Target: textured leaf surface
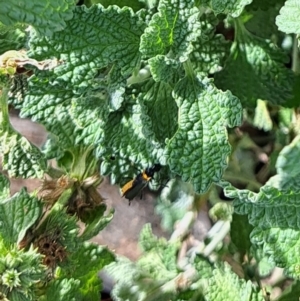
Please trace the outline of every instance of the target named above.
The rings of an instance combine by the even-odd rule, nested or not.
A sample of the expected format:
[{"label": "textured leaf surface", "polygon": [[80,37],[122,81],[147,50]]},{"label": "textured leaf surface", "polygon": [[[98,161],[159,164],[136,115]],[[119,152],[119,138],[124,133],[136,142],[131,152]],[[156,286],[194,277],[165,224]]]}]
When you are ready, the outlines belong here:
[{"label": "textured leaf surface", "polygon": [[47,166],[47,163],[41,152],[37,147],[30,143],[27,139],[16,132],[11,131],[5,134],[0,140],[2,144],[0,148],[1,152],[3,156],[3,169],[8,171],[10,177],[37,178],[42,178]]},{"label": "textured leaf surface", "polygon": [[144,116],[151,116],[152,128],[156,138],[159,142],[164,143],[167,138],[171,138],[174,134],[177,128],[178,108],[174,99],[172,96],[172,89],[170,85],[166,83],[162,82],[155,83],[154,81],[149,81],[140,94],[138,98],[141,104]]},{"label": "textured leaf surface", "polygon": [[[259,37],[266,39],[271,39],[272,35],[276,34],[277,36],[279,33],[278,28],[275,23],[276,16],[278,15],[281,5],[276,4],[275,5],[273,1],[268,7],[264,8],[259,8],[255,7],[255,1],[250,5],[246,7],[246,11],[251,15],[251,18],[245,23],[245,27],[253,34]],[[265,1],[260,1],[260,3],[256,1],[259,6],[262,2],[262,5],[266,3]],[[275,2],[284,2],[284,0],[278,0]]]},{"label": "textured leaf surface", "polygon": [[216,86],[224,90],[228,89],[241,100],[244,105],[252,107],[256,105],[257,99],[267,100],[274,104],[282,104],[291,97],[294,79],[292,71],[283,65],[289,60],[282,51],[268,40],[263,40],[251,34],[245,29],[243,25],[236,23],[236,28],[237,34],[233,43],[230,56],[223,70],[215,75],[215,80]]},{"label": "textured leaf surface", "polygon": [[104,126],[107,121],[109,114],[108,108],[109,104],[107,99],[101,99],[101,97],[93,96],[88,97],[72,98],[72,106],[69,112],[73,121],[76,125],[79,130],[76,131],[77,136],[75,137],[76,144],[80,144],[81,141],[83,141],[84,145],[97,145],[101,143],[103,139],[104,134],[103,130]]},{"label": "textured leaf surface", "polygon": [[45,295],[41,300],[44,301],[66,301],[64,300],[79,301],[84,300],[81,295],[80,292],[80,280],[71,278],[66,278],[62,279],[55,279],[51,281],[47,287],[47,289]]},{"label": "textured leaf surface", "polygon": [[0,96],[0,153],[2,157],[2,168],[8,171],[9,177],[22,177],[27,178],[34,177],[41,178],[46,169],[47,163],[40,150],[17,132],[13,128],[10,123],[7,103],[8,89],[4,87]]},{"label": "textured leaf surface", "polygon": [[298,167],[298,161],[300,149],[300,136],[297,136],[291,143],[283,148],[278,157],[276,163],[277,173],[274,177],[270,178],[267,184],[275,187],[281,190],[287,190],[292,189],[296,194],[300,189],[300,171]]},{"label": "textured leaf surface", "polygon": [[255,114],[253,122],[254,126],[265,131],[269,131],[272,129],[273,125],[271,117],[267,107],[267,103],[264,101],[259,99],[257,102],[257,105],[255,109]]},{"label": "textured leaf surface", "polygon": [[8,244],[16,243],[21,241],[25,234],[27,229],[34,224],[39,217],[42,211],[42,207],[40,202],[36,198],[31,196],[27,193],[25,189],[22,190],[9,199],[8,198],[4,204],[3,200],[0,206],[0,231],[3,238]]},{"label": "textured leaf surface", "polygon": [[[92,243],[85,242],[76,253],[73,253],[70,258],[73,264],[72,278],[80,280],[80,291],[85,300],[99,300],[99,293],[102,287],[100,277],[99,279],[98,273],[107,265],[113,262],[115,259],[114,255],[106,248]],[[68,275],[61,275],[61,279],[62,278]]]},{"label": "textured leaf surface", "polygon": [[151,296],[151,300],[168,300],[173,299],[176,293],[176,288],[177,284],[176,280],[179,273],[176,262],[177,258],[178,246],[176,243],[169,243],[164,239],[159,239],[153,235],[150,226],[146,225],[141,233],[140,242],[143,246],[144,253],[137,263],[132,263],[124,259],[120,259],[115,263],[107,267],[108,272],[117,282],[113,289],[112,294],[116,300],[142,300],[147,296]]},{"label": "textured leaf surface", "polygon": [[26,40],[25,26],[20,24],[18,24],[14,26],[5,26],[2,24],[0,24],[0,54],[13,49],[18,50],[22,48],[25,48]]},{"label": "textured leaf surface", "polygon": [[[109,166],[113,165],[116,168],[118,164],[122,165],[128,170],[123,170],[124,173],[115,174],[116,178],[111,180],[120,182],[120,181],[126,174],[131,165],[122,161],[124,160],[128,160],[136,165],[140,164],[141,168],[145,168],[161,161],[164,155],[162,146],[157,140],[153,131],[151,118],[147,115],[139,103],[134,104],[131,100],[124,109],[123,111],[114,112],[110,114],[109,120],[105,127],[105,145],[110,147],[102,148],[99,145],[99,156],[103,156],[108,158],[113,155],[116,155],[117,159],[102,165],[102,174],[109,170],[109,172],[114,174],[114,170]],[[138,173],[135,169],[134,174]],[[120,165],[118,169],[120,170]]]},{"label": "textured leaf surface", "polygon": [[249,224],[247,217],[247,216],[243,215],[233,214],[232,219],[230,232],[230,236],[232,241],[237,248],[240,253],[244,254],[248,253],[250,250],[251,245],[250,238],[250,234],[253,229],[253,226]]},{"label": "textured leaf surface", "polygon": [[148,60],[151,72],[153,79],[157,82],[162,81],[166,83],[172,83],[176,82],[180,72],[183,73],[182,68],[180,68],[180,64],[175,60],[169,58],[163,55],[158,55]]},{"label": "textured leaf surface", "polygon": [[0,203],[5,202],[5,200],[9,197],[10,193],[10,183],[7,177],[0,173]]},{"label": "textured leaf surface", "polygon": [[155,208],[156,213],[161,216],[161,225],[163,229],[168,230],[170,234],[174,230],[174,226],[176,222],[182,219],[185,214],[191,207],[194,201],[195,195],[194,190],[192,185],[184,182],[179,179],[171,179],[166,185],[162,191],[159,198],[158,203]]},{"label": "textured leaf surface", "polygon": [[262,294],[257,292],[250,281],[246,282],[243,280],[238,278],[238,276],[232,272],[229,266],[226,263],[223,267],[221,266],[213,271],[213,277],[209,280],[209,285],[206,287],[207,291],[205,295],[207,301],[220,301],[227,300],[238,301],[242,300],[257,301],[263,301],[264,299]]},{"label": "textured leaf surface", "polygon": [[101,217],[97,216],[95,216],[94,221],[90,223],[85,227],[84,231],[80,237],[82,240],[86,241],[97,235],[100,231],[106,227],[112,219],[113,217],[113,211],[112,211],[108,214],[104,216],[103,217],[103,212]]},{"label": "textured leaf surface", "polygon": [[249,223],[255,227],[251,234],[251,242],[263,248],[263,255],[267,257],[269,261],[274,262],[277,266],[285,268],[285,272],[290,276],[295,278],[300,279],[300,264],[299,257],[300,235],[300,187],[298,163],[297,159],[299,154],[300,140],[297,136],[291,144],[285,147],[279,155],[276,166],[278,174],[270,179],[260,190],[258,194],[245,190],[239,190],[227,187],[225,190],[227,196],[235,198],[234,204],[235,212],[239,214],[248,215]]},{"label": "textured leaf surface", "polygon": [[32,120],[42,123],[48,131],[57,136],[61,145],[67,148],[73,145],[76,137],[75,132],[75,125],[70,116],[69,111],[71,103],[71,100],[74,95],[71,90],[66,87],[63,82],[53,83],[51,77],[53,74],[49,75],[45,73],[38,76],[32,76],[30,80],[28,93],[25,97],[21,111],[21,117],[31,117]]},{"label": "textured leaf surface", "polygon": [[295,155],[299,153],[297,148],[300,140],[297,137],[290,145],[283,149],[278,158],[278,174],[269,180],[267,184],[260,189],[259,193],[255,193],[245,190],[238,190],[234,188],[226,188],[225,191],[227,196],[235,198],[234,204],[235,212],[239,214],[248,214],[249,223],[255,227],[251,234],[251,240],[253,244],[262,247],[263,251],[263,255],[267,257],[269,261],[274,262],[277,266],[285,268],[285,272],[290,276],[295,278],[300,279],[300,263],[299,259],[300,231],[300,221],[299,217],[300,211],[300,193],[298,175],[297,167],[290,164],[287,158],[291,158],[291,164]]},{"label": "textured leaf surface", "polygon": [[139,63],[140,59],[139,47],[140,37],[144,28],[143,22],[134,15],[131,9],[127,8],[120,9],[114,5],[105,10],[101,5],[95,5],[88,9],[85,7],[76,7],[73,19],[67,22],[67,25],[64,31],[55,33],[52,37],[46,37],[32,36],[30,43],[31,51],[31,55],[40,58],[48,58],[53,56],[64,62],[54,70],[57,80],[62,79],[69,85],[86,87],[97,74],[100,69],[114,63],[121,69],[122,74],[130,74]]},{"label": "textured leaf surface", "polygon": [[300,280],[300,262],[299,258],[300,238],[300,233],[299,229],[295,230],[291,228],[267,227],[269,228],[255,228],[251,235],[251,241],[255,244],[264,246],[263,247],[264,254],[268,257],[269,262],[275,262],[275,265],[279,267],[284,268],[285,274],[291,277]]},{"label": "textured leaf surface", "polygon": [[[120,108],[123,98],[125,77],[121,73],[129,75],[138,64],[140,59],[139,48],[139,41],[144,25],[128,8],[120,9],[116,7],[105,9],[98,4],[88,9],[81,7],[75,10],[73,19],[67,23],[65,30],[48,37],[43,37],[32,35],[30,44],[31,48],[31,54],[41,58],[55,57],[60,60],[61,64],[53,70],[38,73],[30,78],[29,89],[22,105],[21,117],[29,117],[43,124],[53,135],[56,141],[63,148],[68,149],[79,143],[100,145],[103,138],[103,126],[110,111]],[[52,143],[52,152],[56,145]],[[107,65],[111,66],[106,70]]]},{"label": "textured leaf surface", "polygon": [[299,1],[297,0],[287,0],[282,8],[281,8],[279,16],[277,16],[276,21],[276,23],[279,29],[280,30],[288,34],[294,33],[296,34],[300,34],[300,22],[299,18],[300,12],[300,8]]},{"label": "textured leaf surface", "polygon": [[40,34],[45,35],[50,35],[52,32],[62,30],[65,26],[65,21],[72,18],[72,11],[75,4],[75,0],[67,0],[59,1],[55,0],[35,1],[23,1],[13,0],[8,2],[1,0],[0,2],[1,8],[0,21],[6,25],[11,25],[15,23],[26,23],[32,25]]},{"label": "textured leaf surface", "polygon": [[253,1],[251,0],[227,0],[223,1],[217,0],[210,0],[210,5],[213,11],[217,14],[228,14],[235,18],[236,17],[237,17],[241,14],[243,10],[246,5],[251,3]]},{"label": "textured leaf surface", "polygon": [[247,190],[226,190],[229,197],[235,198],[234,205],[235,212],[239,214],[248,214],[249,222],[256,227],[276,227],[285,228],[300,229],[300,218],[297,212],[300,211],[300,191],[291,191],[293,190],[280,191],[273,187],[265,185],[261,188],[259,193],[254,193]]},{"label": "textured leaf surface", "polygon": [[193,43],[194,50],[190,55],[190,59],[193,64],[193,68],[195,72],[201,72],[214,73],[221,70],[221,68],[224,64],[225,58],[229,55],[230,45],[224,38],[221,34],[215,34],[216,27],[219,21],[215,15],[212,13],[210,14],[204,14],[200,17],[201,31],[201,35]]},{"label": "textured leaf surface", "polygon": [[141,45],[140,50],[145,56],[150,57],[161,54],[166,54],[171,50],[174,56],[182,62],[187,60],[188,56],[193,49],[191,42],[195,40],[200,34],[200,24],[198,20],[199,11],[194,5],[194,1],[187,1],[183,2],[179,0],[164,0],[159,2],[158,11],[152,18],[149,24],[141,38]]},{"label": "textured leaf surface", "polygon": [[221,179],[223,171],[227,165],[227,157],[230,153],[230,146],[227,141],[226,126],[233,127],[241,123],[241,106],[238,99],[228,91],[224,93],[215,88],[211,81],[197,77],[187,77],[178,82],[174,90],[173,95],[179,108],[179,127],[176,133],[169,142],[168,149],[168,157],[171,170],[180,175],[184,181],[191,181],[196,191],[202,193],[206,191],[213,182],[217,182]]}]

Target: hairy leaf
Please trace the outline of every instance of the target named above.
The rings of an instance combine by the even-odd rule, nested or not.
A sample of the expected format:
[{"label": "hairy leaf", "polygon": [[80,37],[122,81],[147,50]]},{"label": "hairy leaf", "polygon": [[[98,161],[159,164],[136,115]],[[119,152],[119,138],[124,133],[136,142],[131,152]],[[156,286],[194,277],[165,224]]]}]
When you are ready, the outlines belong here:
[{"label": "hairy leaf", "polygon": [[[101,282],[98,273],[107,265],[113,262],[115,259],[114,255],[105,247],[100,246],[91,243],[85,242],[76,253],[73,253],[70,258],[70,262],[71,260],[73,265],[73,270],[71,274],[73,279],[77,279],[80,280],[80,291],[85,300],[99,300],[99,293],[101,290]],[[63,270],[60,279],[69,276],[64,274]]]},{"label": "hairy leaf", "polygon": [[21,191],[5,201],[5,203],[2,199],[2,204],[0,204],[0,231],[3,238],[7,244],[19,243],[24,237],[26,232],[37,220],[40,216],[42,212],[42,204],[36,198],[31,196],[27,193],[25,189],[22,189]]},{"label": "hairy leaf", "polygon": [[[86,225],[86,226],[83,232],[80,237],[83,241],[89,240],[90,239],[95,236],[103,229],[108,225],[111,220],[112,220],[114,211],[112,209],[107,215],[103,216],[103,212],[94,216],[94,220]],[[96,211],[95,208],[94,211]]]},{"label": "hairy leaf", "polygon": [[267,184],[275,187],[280,190],[290,190],[296,193],[300,190],[300,172],[298,168],[298,156],[300,149],[300,136],[296,136],[294,140],[288,145],[283,148],[278,157],[276,162],[277,174],[268,180]]},{"label": "hairy leaf", "polygon": [[[107,164],[117,166],[117,164],[121,164],[126,159],[138,166],[138,163],[143,169],[163,160],[164,155],[162,146],[158,141],[153,131],[151,117],[145,114],[145,112],[139,103],[135,103],[131,100],[122,111],[114,112],[110,114],[109,119],[105,126],[105,138],[104,147],[99,145],[99,156],[109,157],[113,155],[117,157],[116,160],[108,161]],[[118,169],[117,173],[115,174],[113,169],[106,169],[115,175],[115,179],[119,182],[131,167],[128,162],[123,166],[124,170],[120,174],[121,166]],[[141,170],[135,170],[135,174],[140,171]]]},{"label": "hairy leaf", "polygon": [[85,300],[81,294],[80,291],[80,280],[72,278],[66,278],[62,279],[53,279],[49,284],[47,287],[45,295],[40,298],[41,301],[63,301],[67,300],[74,301],[81,301]]},{"label": "hairy leaf", "polygon": [[37,178],[41,178],[45,171],[47,166],[46,161],[43,155],[39,149],[28,141],[25,137],[21,136],[19,133],[11,131],[0,138],[2,144],[0,149],[3,156],[3,169],[7,170],[10,177]]},{"label": "hairy leaf", "polygon": [[253,1],[251,0],[227,0],[223,1],[217,0],[210,0],[210,6],[215,13],[215,14],[219,14],[223,13],[224,14],[228,14],[235,18],[239,16],[242,12],[245,6],[251,3]]},{"label": "hairy leaf", "polygon": [[18,50],[22,48],[25,48],[26,40],[25,26],[22,24],[16,24],[13,26],[4,26],[4,25],[0,23],[0,54],[13,49]]},{"label": "hairy leaf", "polygon": [[122,9],[115,6],[111,6],[105,10],[101,5],[95,5],[88,9],[84,6],[78,7],[74,10],[74,15],[72,20],[68,21],[64,31],[55,33],[52,37],[41,37],[32,35],[30,42],[31,54],[39,58],[44,58],[55,57],[63,63],[54,70],[57,80],[62,80],[68,85],[86,87],[90,84],[101,69],[106,67],[110,64],[115,64],[121,69],[121,73],[128,75],[138,66],[140,59],[139,47],[140,37],[144,28],[144,23],[136,16],[130,8],[126,7]]},{"label": "hairy leaf", "polygon": [[140,50],[145,56],[150,57],[161,54],[166,54],[170,51],[180,62],[186,61],[193,48],[192,43],[200,34],[200,24],[198,20],[198,10],[194,5],[194,1],[187,1],[183,2],[179,0],[164,0],[159,2],[158,8],[158,12],[154,14],[149,24],[141,38],[141,43]]},{"label": "hairy leaf", "polygon": [[242,300],[257,301],[263,301],[264,299],[262,293],[257,292],[257,290],[250,281],[246,282],[245,280],[239,279],[237,275],[232,272],[229,265],[225,264],[224,266],[219,265],[213,272],[213,276],[210,280],[206,290],[205,296],[207,301],[219,301],[227,300],[238,301]]},{"label": "hairy leaf", "polygon": [[285,1],[284,6],[281,8],[279,16],[277,16],[276,21],[276,23],[279,29],[280,30],[288,34],[292,33],[299,34],[300,34],[300,22],[299,18],[300,10],[299,2],[296,0],[289,0]]},{"label": "hairy leaf", "polygon": [[9,248],[3,248],[2,242],[0,239],[1,253],[0,260],[1,278],[0,287],[1,297],[6,296],[5,300],[33,300],[38,298],[36,288],[36,283],[44,283],[46,280],[46,268],[41,263],[42,259],[42,255],[38,253],[36,249],[31,246],[28,250],[20,249],[14,244],[8,244]]},{"label": "hairy leaf", "polygon": [[35,177],[41,178],[46,168],[46,160],[39,149],[22,136],[16,131],[12,127],[9,120],[8,107],[7,103],[8,89],[4,88],[1,92],[0,97],[0,153],[2,156],[2,165],[4,170],[8,170],[9,177],[24,177],[26,178]]},{"label": "hairy leaf", "polygon": [[8,197],[9,199],[10,191],[10,183],[7,177],[1,173],[0,174],[0,205],[3,201],[4,203]]},{"label": "hairy leaf", "polygon": [[203,194],[213,182],[218,182],[221,178],[223,172],[227,165],[227,157],[230,152],[230,147],[227,140],[226,126],[230,127],[237,126],[241,121],[241,107],[238,99],[228,91],[224,93],[215,88],[211,81],[207,79],[202,79],[199,77],[187,77],[178,82],[173,92],[173,95],[179,108],[179,128],[168,144],[168,157],[171,170],[180,175],[184,181],[191,181],[196,191]]},{"label": "hairy leaf", "polygon": [[229,89],[232,93],[238,97],[245,106],[252,107],[256,104],[257,99],[266,100],[274,104],[282,104],[291,97],[291,93],[293,88],[294,76],[291,70],[284,66],[288,59],[285,53],[268,40],[264,40],[249,33],[241,23],[235,23],[237,32],[234,43],[231,48],[231,53],[224,68],[221,72],[215,74],[215,85],[223,90]]},{"label": "hairy leaf", "polygon": [[227,188],[226,191],[228,197],[235,198],[234,205],[235,212],[239,214],[248,214],[249,222],[256,227],[276,227],[285,228],[300,229],[300,220],[296,212],[300,211],[300,201],[299,196],[300,192],[289,190],[281,191],[273,187],[265,185],[261,188],[259,193],[254,193],[250,191],[233,189],[233,190]]},{"label": "hairy leaf", "polygon": [[42,35],[49,35],[53,33],[51,32],[62,30],[66,25],[65,21],[71,19],[73,14],[72,13],[75,4],[75,0],[63,0],[65,1],[50,0],[39,2],[41,1],[23,1],[13,0],[8,2],[1,0],[0,2],[1,8],[0,21],[6,25],[10,25],[21,22],[34,26],[38,33]]},{"label": "hairy leaf", "polygon": [[138,98],[140,101],[143,112],[142,116],[150,116],[152,124],[151,127],[154,133],[156,138],[159,142],[164,143],[167,138],[170,138],[174,135],[177,128],[177,124],[178,108],[174,99],[172,96],[172,89],[170,85],[166,83],[162,82],[156,83],[153,81],[149,81],[149,83],[143,87],[143,89]]}]

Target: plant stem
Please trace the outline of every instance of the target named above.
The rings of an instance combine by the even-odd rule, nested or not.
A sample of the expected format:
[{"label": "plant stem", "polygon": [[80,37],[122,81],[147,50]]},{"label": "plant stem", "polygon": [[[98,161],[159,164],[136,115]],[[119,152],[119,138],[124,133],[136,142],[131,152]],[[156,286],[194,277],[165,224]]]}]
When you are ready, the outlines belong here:
[{"label": "plant stem", "polygon": [[10,126],[8,108],[7,101],[9,89],[7,87],[3,87],[1,92],[0,99],[0,111],[2,116],[0,118],[1,122],[0,129],[2,131],[7,131],[7,130]]}]

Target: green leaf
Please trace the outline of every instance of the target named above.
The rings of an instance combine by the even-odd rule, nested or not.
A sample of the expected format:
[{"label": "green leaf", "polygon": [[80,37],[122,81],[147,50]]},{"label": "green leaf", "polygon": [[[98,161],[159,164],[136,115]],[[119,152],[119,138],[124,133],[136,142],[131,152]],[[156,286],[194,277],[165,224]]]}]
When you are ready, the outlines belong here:
[{"label": "green leaf", "polygon": [[223,1],[217,0],[210,0],[210,6],[212,10],[213,10],[215,14],[227,14],[235,18],[239,16],[242,12],[245,6],[251,3],[253,1],[251,0],[227,0]]},{"label": "green leaf", "polygon": [[300,229],[300,220],[297,212],[300,211],[300,204],[299,197],[300,191],[295,191],[289,190],[281,191],[273,187],[265,185],[261,188],[259,193],[254,193],[250,191],[226,188],[226,194],[228,197],[235,198],[234,205],[235,212],[238,214],[247,214],[250,222],[253,226],[265,228],[274,227]]},{"label": "green leaf", "polygon": [[10,193],[10,183],[7,177],[1,173],[0,174],[0,205],[3,201],[4,203],[8,197],[9,199]]},{"label": "green leaf", "polygon": [[9,177],[24,177],[26,178],[35,177],[41,178],[46,170],[47,163],[40,150],[17,132],[13,128],[10,123],[9,118],[7,101],[8,89],[4,88],[0,96],[0,152],[2,156],[2,166],[4,170],[8,170]]},{"label": "green leaf", "polygon": [[152,229],[150,224],[146,224],[141,231],[139,237],[139,244],[143,252],[148,252],[153,249],[158,248],[162,248],[166,247],[167,243],[165,239],[163,238],[159,239],[153,234]]},{"label": "green leaf", "polygon": [[225,300],[238,301],[242,300],[257,301],[263,301],[264,299],[262,293],[257,291],[254,287],[250,280],[247,282],[243,280],[238,278],[238,276],[231,271],[229,265],[225,264],[224,266],[220,265],[213,272],[213,276],[210,280],[206,288],[205,296],[207,301],[221,301]]},{"label": "green leaf", "polygon": [[267,257],[263,257],[258,263],[258,270],[259,276],[263,278],[269,276],[272,272],[274,270],[275,266],[274,262],[270,262],[269,258]]},{"label": "green leaf", "polygon": [[297,159],[297,155],[299,154],[300,150],[300,137],[299,135],[295,137],[295,138],[290,144],[284,147],[281,151],[276,163],[277,173],[288,177],[298,177],[300,172],[300,171],[297,167],[298,160]]},{"label": "green leaf", "polygon": [[231,48],[231,53],[224,68],[221,72],[215,74],[215,80],[216,86],[224,90],[228,89],[241,100],[244,106],[255,107],[257,99],[266,100],[274,104],[282,104],[290,98],[294,82],[294,76],[291,70],[284,66],[288,61],[288,57],[281,50],[268,40],[264,40],[249,33],[242,24],[235,21],[236,38]]},{"label": "green leaf", "polygon": [[33,75],[30,79],[29,84],[29,89],[24,99],[22,106],[20,115],[22,118],[29,117],[34,121],[42,123],[46,128],[50,132],[57,137],[56,142],[60,144],[60,147],[68,148],[72,148],[75,143],[76,135],[76,126],[70,115],[71,101],[74,95],[71,89],[67,87],[63,81],[53,83],[54,77],[53,73],[43,72],[45,73],[38,73],[37,76]]},{"label": "green leaf", "polygon": [[[143,169],[145,168],[159,162],[164,159],[164,154],[163,145],[158,142],[152,127],[152,121],[150,116],[145,114],[145,109],[133,99],[128,101],[123,110],[111,113],[105,127],[105,140],[103,145],[99,145],[97,155],[108,158],[115,155],[117,160],[108,161],[106,166],[104,165],[101,166],[101,173],[104,174],[106,169],[113,175],[112,182],[116,181],[120,183],[128,174],[128,170],[133,170],[130,163],[133,161],[137,169],[138,163]],[[135,169],[134,174],[140,171]],[[133,174],[131,174],[129,178],[133,178]],[[113,166],[113,168],[109,168],[108,166]]]},{"label": "green leaf", "polygon": [[[246,7],[247,15],[249,16],[249,20],[246,21],[245,26],[247,30],[256,36],[266,39],[271,39],[274,35],[278,36],[280,34],[277,27],[275,23],[276,16],[278,15],[281,5],[277,3],[275,5],[274,1],[270,1],[269,6],[260,8],[256,7],[254,1],[250,5]],[[262,5],[266,4],[266,1],[259,1],[256,5]],[[279,0],[279,2],[284,2],[284,0]]]},{"label": "green leaf", "polygon": [[200,34],[200,24],[198,20],[199,11],[194,5],[194,1],[188,1],[184,2],[177,0],[163,0],[159,2],[158,8],[158,12],[154,14],[149,24],[141,38],[141,43],[140,50],[144,56],[151,57],[162,54],[166,54],[170,52],[181,62],[187,61],[189,55],[193,49],[192,43]]},{"label": "green leaf", "polygon": [[297,212],[300,210],[299,191],[288,190],[280,191],[273,187],[265,185],[258,194],[253,193],[245,190],[232,190],[227,187],[225,191],[227,196],[236,198],[234,202],[235,211],[239,214],[247,214],[249,222],[255,227],[251,234],[251,242],[255,245],[259,246],[263,248],[263,254],[271,263],[275,262],[276,265],[285,269],[286,274],[294,278],[300,279],[300,268],[298,252],[300,241],[300,224]]},{"label": "green leaf", "polygon": [[243,255],[249,253],[250,251],[251,244],[250,239],[250,234],[253,229],[253,226],[249,224],[247,216],[241,215],[234,213],[232,219],[230,232],[230,236],[233,244],[237,247],[238,251]]},{"label": "green leaf", "polygon": [[137,264],[153,278],[161,281],[163,280],[171,279],[177,275],[178,270],[176,260],[176,255],[178,251],[179,246],[178,242],[168,242],[163,238],[158,239],[157,237],[153,235],[150,224],[145,225],[140,234],[139,243],[143,251],[142,257],[138,260]]},{"label": "green leaf", "polygon": [[141,93],[139,94],[138,99],[140,101],[142,112],[142,116],[149,116],[152,122],[151,127],[157,140],[161,143],[164,143],[167,138],[171,138],[176,132],[177,126],[178,108],[174,99],[172,96],[172,89],[170,85],[166,83],[162,82],[155,83],[154,81],[150,80],[143,88]]},{"label": "green leaf", "polygon": [[39,300],[44,301],[67,301],[65,300],[72,301],[83,301],[85,300],[81,294],[80,293],[80,280],[71,278],[70,279],[66,278],[62,279],[55,279],[51,281],[47,287],[46,294]]},{"label": "green leaf", "polygon": [[[103,229],[107,226],[112,219],[114,215],[114,210],[111,210],[108,215],[103,216],[103,210],[100,210],[100,217],[99,214],[94,216],[93,219],[93,221],[87,224],[83,232],[80,236],[81,239],[85,241],[90,239],[95,236]],[[104,210],[105,212],[106,207],[106,205]]]},{"label": "green leaf", "polygon": [[300,244],[300,233],[299,229],[295,230],[294,227],[287,228],[270,225],[270,226],[262,228],[257,226],[253,231],[251,235],[251,240],[253,244],[258,245],[263,247],[263,251],[265,255],[271,263],[275,263],[276,266],[283,268],[286,275],[295,279],[300,279],[300,265],[298,253],[299,248]]},{"label": "green leaf", "polygon": [[300,104],[300,75],[296,74],[296,77],[294,83],[292,94],[291,98],[287,100],[286,104],[285,102],[285,107],[294,108],[298,107]]},{"label": "green leaf", "polygon": [[279,29],[280,30],[288,34],[292,33],[299,34],[300,34],[300,21],[299,19],[300,9],[298,0],[288,0],[286,1],[285,1],[284,5],[281,9],[279,14],[276,19],[276,23]]},{"label": "green leaf", "polygon": [[16,24],[13,26],[4,26],[4,25],[0,23],[0,54],[13,49],[18,50],[25,47],[27,36],[26,37],[25,26],[22,24]]},{"label": "green leaf", "polygon": [[88,9],[85,6],[77,7],[74,11],[73,19],[67,22],[64,31],[58,32],[51,37],[40,37],[33,34],[30,43],[31,55],[40,58],[56,57],[62,64],[54,69],[57,81],[63,80],[68,88],[71,85],[77,87],[87,87],[97,75],[100,69],[114,63],[120,69],[123,75],[128,75],[139,65],[140,59],[139,47],[140,37],[144,28],[144,24],[133,12],[130,8],[126,7],[121,9],[116,6],[111,6],[105,10],[101,5],[95,5]]},{"label": "green leaf", "polygon": [[[100,279],[98,275],[99,271],[103,269],[107,265],[115,261],[115,257],[111,251],[104,247],[94,244],[88,242],[84,242],[78,250],[78,251],[73,253],[69,259],[72,261],[73,269],[71,273],[73,279],[77,279],[80,280],[80,290],[81,294],[85,300],[99,300],[99,293],[101,290],[101,283]],[[69,276],[64,274],[64,270],[59,277],[62,278]]]},{"label": "green leaf", "polygon": [[296,136],[294,140],[288,145],[283,148],[278,157],[276,163],[277,175],[270,178],[267,184],[275,187],[280,190],[290,190],[297,194],[300,190],[300,172],[298,166],[298,156],[300,149],[300,136]]},{"label": "green leaf", "polygon": [[223,172],[227,165],[227,157],[230,153],[230,146],[227,140],[226,126],[233,127],[241,123],[242,113],[241,106],[238,99],[228,91],[224,93],[215,88],[211,80],[198,77],[186,77],[178,82],[173,91],[173,95],[179,108],[179,127],[176,133],[169,142],[168,147],[168,162],[172,171],[182,176],[183,181],[190,181],[193,185],[195,190],[200,193],[207,191],[211,184],[220,180]]},{"label": "green leaf", "polygon": [[258,99],[256,108],[255,109],[255,114],[253,122],[254,126],[265,131],[269,131],[271,130],[273,126],[271,117],[267,107],[267,103],[265,101]]},{"label": "green leaf", "polygon": [[[38,298],[36,289],[36,285],[46,282],[46,267],[41,264],[42,259],[42,255],[38,253],[36,249],[31,246],[28,250],[20,249],[14,244],[9,244],[9,249],[1,248],[0,264],[1,270],[1,278],[0,289],[2,299],[4,293],[6,296],[5,300],[34,300]],[[0,240],[0,245],[3,243]]]},{"label": "green leaf", "polygon": [[3,157],[2,162],[4,170],[7,170],[10,177],[37,178],[42,178],[43,175],[47,167],[47,163],[43,155],[39,149],[18,133],[11,130],[3,135],[0,139],[1,144],[0,150]]},{"label": "green leaf", "polygon": [[214,267],[212,263],[208,260],[208,258],[201,255],[202,254],[197,254],[194,259],[193,262],[193,266],[195,267],[199,274],[198,275],[203,279],[208,279],[212,277],[213,275],[213,271]]},{"label": "green leaf", "polygon": [[0,218],[1,222],[0,227],[0,231],[3,238],[7,244],[19,243],[25,235],[27,230],[35,223],[40,216],[42,212],[42,204],[38,200],[38,199],[28,194],[24,188],[21,191],[5,201],[0,204]]},{"label": "green leaf", "polygon": [[225,59],[229,54],[230,47],[230,43],[225,40],[224,36],[219,34],[215,34],[216,27],[219,21],[213,14],[203,14],[200,19],[201,23],[201,31],[202,33],[200,37],[197,37],[197,41],[193,42],[194,50],[190,55],[190,59],[193,65],[194,72],[201,72],[214,73],[220,70],[224,63]]},{"label": "green leaf", "polygon": [[158,203],[155,208],[156,213],[161,216],[162,221],[161,222],[162,228],[169,231],[170,233],[174,230],[174,226],[176,222],[180,220],[191,207],[194,201],[195,195],[192,185],[190,183],[186,183],[177,178],[178,179],[173,179],[168,182],[162,191],[159,198]]},{"label": "green leaf", "polygon": [[177,81],[179,74],[183,72],[183,71],[180,64],[175,60],[169,58],[163,55],[158,55],[154,57],[153,57],[148,60],[152,76],[152,77],[156,82],[160,82],[160,81],[171,84]]},{"label": "green leaf", "polygon": [[102,99],[99,97],[93,96],[88,97],[72,98],[72,105],[70,111],[69,111],[73,122],[74,122],[79,130],[75,131],[77,135],[75,139],[75,143],[78,144],[82,143],[87,146],[92,145],[97,145],[101,143],[103,139],[104,134],[103,129],[109,115],[108,104],[109,106],[107,99]]},{"label": "green leaf", "polygon": [[36,29],[39,34],[44,35],[50,35],[52,32],[62,30],[65,26],[65,21],[71,19],[73,14],[72,13],[75,4],[75,0],[66,0],[62,1],[50,0],[41,2],[37,1],[28,1],[22,2],[15,0],[9,1],[9,2],[1,0],[0,2],[1,8],[0,21],[7,25],[12,25],[15,23],[24,23],[32,25]]}]

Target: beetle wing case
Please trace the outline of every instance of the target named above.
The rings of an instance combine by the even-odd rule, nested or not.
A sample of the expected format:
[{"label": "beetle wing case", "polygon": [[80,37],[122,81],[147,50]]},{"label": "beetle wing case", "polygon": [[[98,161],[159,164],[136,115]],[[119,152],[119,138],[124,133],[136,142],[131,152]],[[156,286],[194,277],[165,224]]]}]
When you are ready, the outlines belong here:
[{"label": "beetle wing case", "polygon": [[122,196],[123,196],[130,201],[144,188],[146,187],[151,178],[145,178],[143,177],[143,173],[140,173],[135,179],[129,182],[123,186],[121,190],[123,194]]},{"label": "beetle wing case", "polygon": [[157,172],[161,169],[161,165],[160,164],[156,164],[151,167],[146,169],[142,172],[137,175],[135,179],[130,181],[123,186],[121,190],[123,196],[130,201],[135,197],[147,186],[149,182],[152,178],[155,172]]}]

